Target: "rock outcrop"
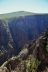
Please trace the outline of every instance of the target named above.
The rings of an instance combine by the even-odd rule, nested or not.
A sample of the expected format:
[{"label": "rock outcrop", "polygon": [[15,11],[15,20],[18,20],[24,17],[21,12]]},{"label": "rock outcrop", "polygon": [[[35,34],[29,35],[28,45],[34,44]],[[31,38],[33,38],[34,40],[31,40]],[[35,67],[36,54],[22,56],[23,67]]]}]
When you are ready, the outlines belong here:
[{"label": "rock outcrop", "polygon": [[[28,72],[26,71],[30,72],[34,71],[35,72],[45,72],[43,71],[48,72],[48,50],[47,52],[48,46],[47,48],[48,42],[48,31],[44,34],[42,35],[44,36],[41,36],[30,44],[25,45],[18,55],[9,59],[8,61],[4,62],[2,66],[0,68],[0,72],[13,72],[11,71],[18,72]],[[30,49],[31,51],[33,53],[30,53]]]}]

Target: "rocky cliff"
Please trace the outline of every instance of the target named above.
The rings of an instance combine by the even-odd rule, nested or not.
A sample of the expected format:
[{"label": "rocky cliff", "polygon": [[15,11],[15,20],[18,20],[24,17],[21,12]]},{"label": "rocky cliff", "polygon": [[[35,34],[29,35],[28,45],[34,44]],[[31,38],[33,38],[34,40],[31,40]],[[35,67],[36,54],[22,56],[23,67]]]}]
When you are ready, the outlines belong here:
[{"label": "rocky cliff", "polygon": [[30,44],[25,44],[24,46],[17,56],[13,57],[9,59],[1,65],[0,70],[0,72],[48,72],[48,30],[46,33],[45,31],[43,35],[39,37],[34,41]]},{"label": "rocky cliff", "polygon": [[[26,12],[19,12],[18,14],[14,13],[12,14],[0,15],[0,66],[4,61],[9,60],[7,59],[13,56],[13,55],[17,55],[25,44],[27,43],[31,43],[32,41],[33,40],[38,38],[46,29],[47,27],[48,29],[48,14],[34,14],[30,13],[30,14]],[[17,15],[19,16],[16,16]]]}]

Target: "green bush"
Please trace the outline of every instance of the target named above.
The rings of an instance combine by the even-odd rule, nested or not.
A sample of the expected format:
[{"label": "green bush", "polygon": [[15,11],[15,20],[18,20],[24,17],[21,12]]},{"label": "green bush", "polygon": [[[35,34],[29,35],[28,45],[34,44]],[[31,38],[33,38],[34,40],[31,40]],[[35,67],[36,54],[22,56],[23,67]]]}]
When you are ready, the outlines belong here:
[{"label": "green bush", "polygon": [[26,60],[25,59],[24,63],[26,70],[25,72],[37,72],[38,65],[41,63],[38,59],[34,58],[30,58]]}]

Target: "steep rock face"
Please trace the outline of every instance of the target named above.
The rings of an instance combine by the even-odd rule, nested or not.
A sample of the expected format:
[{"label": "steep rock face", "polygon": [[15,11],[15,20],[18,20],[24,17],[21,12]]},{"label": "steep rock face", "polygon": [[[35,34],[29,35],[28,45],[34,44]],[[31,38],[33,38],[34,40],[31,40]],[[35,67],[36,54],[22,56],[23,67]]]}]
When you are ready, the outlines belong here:
[{"label": "steep rock face", "polygon": [[3,20],[0,20],[0,53],[1,51],[0,56],[0,63],[1,61],[0,65],[1,64],[7,59],[11,57],[14,50],[13,45],[13,40],[10,32],[8,26],[9,25],[5,23],[7,22]]},{"label": "steep rock face", "polygon": [[8,37],[5,26],[4,27],[5,23],[1,20],[0,21],[0,49],[2,45],[6,48],[5,45],[7,45],[8,41]]},{"label": "steep rock face", "polygon": [[17,54],[20,52],[22,46],[27,43],[29,42],[29,44],[32,40],[37,38],[37,36],[38,38],[40,34],[45,31],[48,26],[48,15],[31,15],[27,16],[23,16],[16,18],[11,18],[7,20],[6,19],[4,20],[0,20],[0,49],[2,53],[3,53],[0,57],[1,64],[7,59],[11,57],[12,55]]},{"label": "steep rock face", "polygon": [[35,39],[41,34],[43,33],[41,32],[44,32],[48,26],[48,15],[32,15],[30,16],[25,16],[17,18],[13,18],[8,21],[9,27],[12,35],[13,41],[14,39],[15,47],[17,47],[17,49],[18,47],[17,52],[19,52],[19,49],[20,47],[24,45],[25,43],[30,42],[31,42],[31,40]]},{"label": "steep rock face", "polygon": [[[48,49],[47,44],[48,46],[48,32],[47,32],[42,35],[44,36],[40,36],[39,38],[37,38],[35,42],[31,44],[26,45],[28,44],[26,44],[17,56],[11,58],[2,64],[1,68],[0,66],[0,71],[5,72],[2,70],[6,70],[5,71],[6,72],[7,69],[7,71],[12,72],[13,71],[14,72],[18,71],[16,72],[28,72],[26,71],[30,72],[34,72],[32,71],[37,72],[48,72],[48,53],[46,49],[46,46]],[[30,49],[31,51],[33,53],[30,53]],[[33,52],[32,50],[33,48]],[[34,45],[35,45],[35,46],[34,47]],[[25,59],[25,57],[26,57],[26,58]],[[45,58],[44,59],[44,57],[45,57]]]}]

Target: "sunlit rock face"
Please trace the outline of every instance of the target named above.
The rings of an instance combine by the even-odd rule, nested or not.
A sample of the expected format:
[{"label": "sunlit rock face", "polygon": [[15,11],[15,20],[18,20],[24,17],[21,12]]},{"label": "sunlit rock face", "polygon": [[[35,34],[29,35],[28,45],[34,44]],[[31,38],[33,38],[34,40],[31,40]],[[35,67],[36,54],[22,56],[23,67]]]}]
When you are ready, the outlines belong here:
[{"label": "sunlit rock face", "polygon": [[[48,45],[48,30],[44,32],[43,35],[39,36],[34,42],[33,40],[31,44],[29,43],[24,45],[18,55],[14,56],[11,57],[13,58],[10,58],[6,61],[0,66],[0,72],[28,72],[26,71],[31,72],[29,71],[33,72],[31,71],[37,72],[35,71],[40,72],[38,71],[43,72],[48,72],[48,51],[47,53]],[[30,52],[30,50],[31,50],[31,51]]]}]

